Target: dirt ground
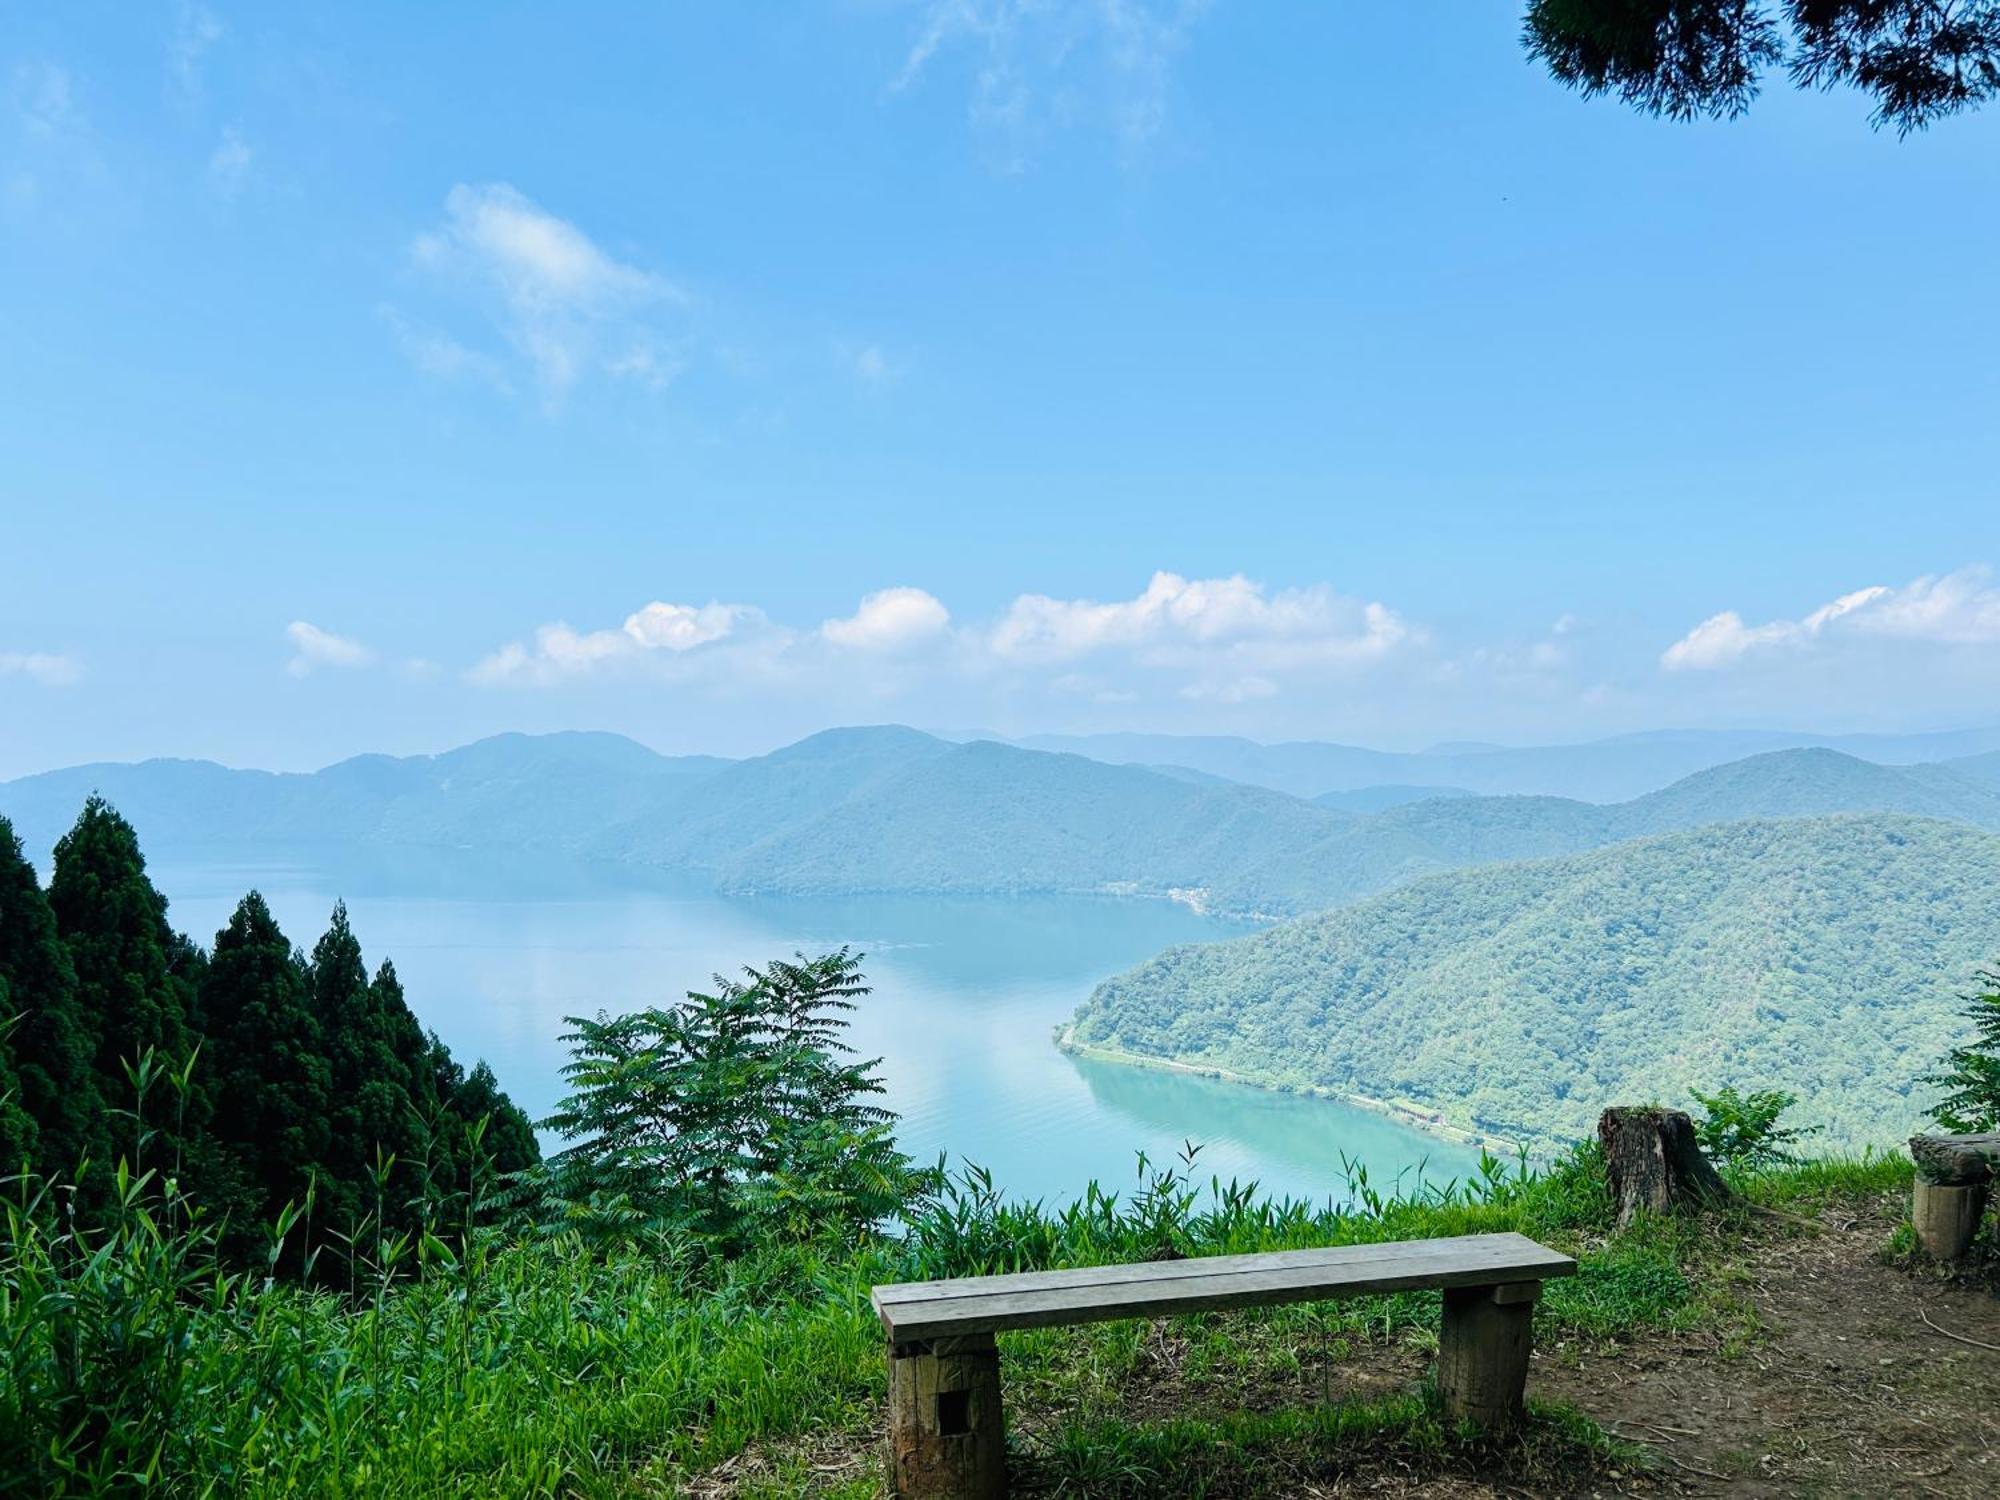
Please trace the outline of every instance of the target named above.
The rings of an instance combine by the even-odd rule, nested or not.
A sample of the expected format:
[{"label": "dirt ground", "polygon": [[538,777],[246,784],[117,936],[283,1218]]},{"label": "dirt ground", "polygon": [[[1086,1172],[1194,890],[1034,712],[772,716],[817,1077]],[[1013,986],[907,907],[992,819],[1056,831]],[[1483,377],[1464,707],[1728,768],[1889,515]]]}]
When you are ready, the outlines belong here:
[{"label": "dirt ground", "polygon": [[1740,1267],[1740,1289],[1761,1324],[1761,1335],[1727,1358],[1713,1334],[1641,1340],[1615,1356],[1538,1360],[1532,1389],[1569,1403],[1603,1425],[1651,1448],[1659,1460],[1649,1485],[1607,1483],[1604,1494],[1645,1489],[1697,1496],[2000,1496],[2000,1299],[1992,1287],[1946,1277],[1933,1267],[1885,1264],[1880,1253],[1902,1206],[1885,1202],[1859,1214],[1850,1208],[1821,1216],[1817,1232],[1770,1238],[1752,1246]]},{"label": "dirt ground", "polygon": [[[1455,1458],[1443,1472],[1435,1456],[1362,1448],[1332,1461],[1272,1455],[1257,1471],[1256,1493],[1307,1497],[1378,1496],[1388,1500],[1479,1500],[1483,1497],[1556,1496],[1753,1497],[2000,1496],[2000,1292],[1993,1283],[1884,1259],[1883,1250],[1903,1205],[1886,1201],[1859,1209],[1850,1205],[1761,1233],[1728,1259],[1725,1290],[1747,1314],[1722,1331],[1641,1334],[1612,1348],[1540,1340],[1530,1378],[1530,1397],[1565,1403],[1645,1451],[1643,1463],[1570,1462],[1547,1466]],[[1407,1389],[1423,1377],[1428,1355],[1408,1345],[1366,1345],[1300,1378],[1255,1381],[1220,1393],[1209,1381],[1189,1387],[1169,1326],[1156,1324],[1139,1367],[1125,1383],[1120,1415],[1139,1420],[1216,1413],[1221,1398],[1238,1409],[1369,1398]],[[810,1491],[878,1476],[879,1433],[827,1436],[781,1456],[748,1452],[691,1485],[691,1493],[718,1496],[771,1486],[775,1459]],[[1035,1462],[1037,1413],[1014,1409],[1009,1418],[1028,1456],[1015,1475],[1025,1493],[1054,1488]]]}]

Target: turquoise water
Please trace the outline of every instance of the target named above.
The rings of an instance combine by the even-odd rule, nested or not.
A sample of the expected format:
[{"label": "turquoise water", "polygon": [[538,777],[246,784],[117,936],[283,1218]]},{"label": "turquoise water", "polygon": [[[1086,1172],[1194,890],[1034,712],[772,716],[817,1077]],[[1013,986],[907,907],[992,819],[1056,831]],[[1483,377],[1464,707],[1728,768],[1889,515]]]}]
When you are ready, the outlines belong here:
[{"label": "turquoise water", "polygon": [[155,866],[175,924],[206,945],[245,889],[260,888],[293,943],[310,948],[337,896],[344,897],[370,963],[393,958],[414,1010],[466,1062],[485,1056],[518,1103],[539,1117],[560,1097],[564,1016],[660,1004],[745,963],[848,944],[865,953],[873,992],[853,1022],[856,1047],[881,1061],[904,1147],[920,1157],[978,1162],[1013,1196],[1069,1199],[1093,1179],[1118,1190],[1134,1184],[1137,1151],[1166,1163],[1190,1140],[1200,1145],[1199,1174],[1259,1181],[1271,1194],[1346,1198],[1342,1156],[1366,1163],[1373,1185],[1463,1176],[1475,1154],[1354,1107],[1206,1079],[1074,1059],[1056,1050],[1051,1033],[1099,981],[1173,944],[1222,939],[1245,930],[1166,903],[1079,898],[962,898],[727,899],[670,885],[522,860],[518,868],[413,856],[361,866],[347,860],[277,866],[221,857]]}]

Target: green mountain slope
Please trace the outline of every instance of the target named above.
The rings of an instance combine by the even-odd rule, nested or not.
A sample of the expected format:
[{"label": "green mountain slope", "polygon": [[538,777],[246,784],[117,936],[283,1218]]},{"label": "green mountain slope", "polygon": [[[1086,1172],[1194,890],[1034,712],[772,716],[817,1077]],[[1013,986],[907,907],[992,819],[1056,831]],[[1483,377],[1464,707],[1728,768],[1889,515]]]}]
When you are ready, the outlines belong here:
[{"label": "green mountain slope", "polygon": [[536,736],[506,733],[433,756],[362,755],[310,774],[231,769],[206,761],[176,760],[92,764],[31,776],[0,785],[0,812],[12,820],[30,856],[42,861],[92,791],[101,793],[143,832],[154,851],[217,843],[293,849],[318,845],[416,844],[455,848],[566,848],[581,835],[670,801],[732,763],[709,756],[663,757],[620,735],[573,732]]},{"label": "green mountain slope", "polygon": [[1296,870],[1340,817],[1281,794],[1224,782],[1185,778],[983,741],[943,748],[799,825],[781,829],[721,866],[726,885],[745,890],[1095,891],[1113,888],[1157,894],[1179,887],[1228,887],[1232,892],[1255,889],[1260,869]]},{"label": "green mountain slope", "polygon": [[1027,748],[1074,753],[1117,764],[1174,764],[1305,797],[1387,783],[1461,787],[1485,795],[1559,795],[1595,801],[1617,801],[1642,795],[1709,767],[1763,753],[1798,747],[1824,747],[1863,759],[1890,763],[1929,762],[2000,751],[2000,727],[1937,734],[1829,736],[1775,731],[1661,731],[1631,734],[1580,744],[1518,747],[1449,743],[1411,754],[1312,741],[1263,744],[1240,738],[1128,733],[1032,736],[1017,742]]},{"label": "green mountain slope", "polygon": [[811,825],[956,750],[952,744],[898,725],[827,730],[764,756],[732,764],[687,792],[664,798],[635,818],[613,820],[591,829],[578,845],[585,854],[665,867],[710,870],[730,863],[747,849]]},{"label": "green mountain slope", "polygon": [[1230,942],[1176,948],[1101,986],[1078,1012],[1070,1039],[1079,1044],[1406,1103],[1456,1124],[1539,1141],[1584,1136],[1605,1104],[1655,1099],[1685,1103],[1689,1087],[1785,1087],[1800,1095],[1800,1121],[1825,1127],[1828,1145],[1890,1144],[1920,1122],[1923,1100],[1914,1080],[1937,1060],[1954,1028],[1954,994],[2000,947],[2000,837],[1964,826],[1892,814],[1734,823],[1623,843],[1582,855],[1436,876],[1379,897]]}]

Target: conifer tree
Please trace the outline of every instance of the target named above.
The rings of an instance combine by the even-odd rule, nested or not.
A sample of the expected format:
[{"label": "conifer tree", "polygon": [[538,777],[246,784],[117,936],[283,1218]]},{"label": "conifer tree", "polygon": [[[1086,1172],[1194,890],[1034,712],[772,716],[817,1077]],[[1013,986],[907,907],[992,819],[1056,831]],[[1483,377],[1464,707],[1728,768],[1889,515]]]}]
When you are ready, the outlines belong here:
[{"label": "conifer tree", "polygon": [[404,1051],[397,1046],[400,1028],[392,1006],[409,1016],[398,986],[371,984],[343,901],[336,904],[328,929],[315,946],[309,970],[312,1012],[321,1029],[328,1066],[329,1138],[321,1200],[332,1224],[350,1224],[371,1206],[368,1196],[369,1169],[380,1153],[408,1162],[415,1135],[414,1075]]},{"label": "conifer tree", "polygon": [[43,1175],[72,1181],[86,1153],[102,1159],[107,1150],[106,1123],[94,1076],[92,1042],[78,1011],[74,973],[49,902],[9,823],[0,818],[0,1027],[7,1027],[2,1047],[9,1052],[18,1109],[33,1126],[32,1138],[18,1121],[10,1128],[0,1123],[0,1138],[8,1148],[0,1161],[0,1173],[14,1170],[23,1144],[31,1145],[34,1165]]},{"label": "conifer tree", "polygon": [[203,978],[200,1001],[207,1032],[200,1064],[215,1103],[211,1129],[235,1168],[227,1194],[232,1247],[252,1244],[260,1224],[288,1203],[302,1200],[311,1181],[323,1172],[331,1136],[329,1112],[330,1067],[320,1026],[309,1005],[307,968],[281,932],[262,896],[254,891],[244,897],[217,938]]},{"label": "conifer tree", "polygon": [[107,1108],[130,1108],[132,1101],[126,1067],[149,1050],[165,1065],[177,1066],[187,1058],[195,1040],[189,1027],[199,952],[168,927],[165,898],[151,885],[133,828],[99,796],[91,796],[72,830],[58,842],[48,899],[74,970],[78,1009],[91,1044],[96,1091]]}]

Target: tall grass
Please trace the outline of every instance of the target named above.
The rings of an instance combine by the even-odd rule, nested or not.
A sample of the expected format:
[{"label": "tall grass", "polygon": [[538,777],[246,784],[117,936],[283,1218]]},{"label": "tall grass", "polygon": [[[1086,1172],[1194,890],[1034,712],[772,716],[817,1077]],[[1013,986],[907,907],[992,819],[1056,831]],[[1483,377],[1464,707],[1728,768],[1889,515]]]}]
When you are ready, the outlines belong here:
[{"label": "tall grass", "polygon": [[[24,1177],[8,1181],[0,1259],[0,1494],[435,1495],[658,1493],[752,1444],[804,1433],[863,1435],[877,1419],[885,1367],[867,1290],[877,1282],[1005,1270],[1516,1229],[1579,1253],[1582,1274],[1551,1286],[1543,1309],[1549,1328],[1589,1338],[1696,1315],[1687,1275],[1693,1232],[1662,1224],[1613,1238],[1598,1166],[1587,1151],[1544,1170],[1492,1161],[1458,1184],[1384,1197],[1354,1168],[1352,1203],[1314,1206],[1230,1183],[1193,1187],[1194,1158],[1161,1171],[1146,1164],[1130,1195],[1094,1188],[1069,1205],[1012,1203],[971,1167],[897,1233],[840,1243],[772,1243],[725,1262],[667,1238],[638,1238],[610,1249],[569,1236],[517,1236],[482,1220],[479,1184],[448,1196],[413,1234],[359,1233],[343,1248],[357,1271],[337,1290],[274,1274],[312,1257],[309,1203],[270,1226],[265,1269],[228,1271],[217,1261],[214,1230],[172,1181],[147,1170],[119,1170],[112,1212],[94,1229],[80,1224],[65,1192]],[[1137,1355],[1137,1335],[1116,1325],[1010,1336],[1006,1357],[1023,1399],[1071,1410],[1049,1441],[1060,1471],[1082,1475],[1117,1459],[1082,1382],[1113,1380]],[[1435,1298],[1407,1294],[1331,1308],[1298,1307],[1182,1322],[1216,1362],[1270,1356],[1328,1333],[1419,1338],[1435,1326]],[[1800,1168],[1800,1195],[1882,1186],[1887,1178],[1876,1167]],[[1116,1440],[1125,1457],[1162,1463],[1191,1430]]]}]

